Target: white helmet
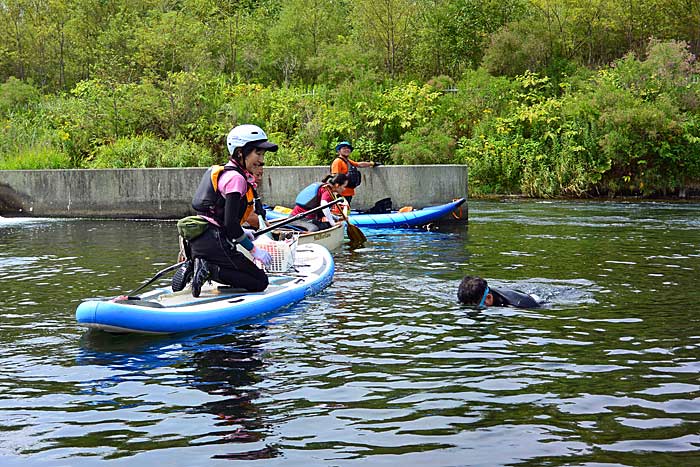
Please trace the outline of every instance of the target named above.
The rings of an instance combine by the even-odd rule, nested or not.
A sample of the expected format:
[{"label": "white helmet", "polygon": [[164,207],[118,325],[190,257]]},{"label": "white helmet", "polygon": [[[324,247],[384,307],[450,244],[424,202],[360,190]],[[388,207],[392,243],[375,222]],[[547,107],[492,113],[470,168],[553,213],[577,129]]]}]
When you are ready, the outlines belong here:
[{"label": "white helmet", "polygon": [[250,124],[244,124],[235,127],[230,131],[227,137],[227,145],[229,153],[233,155],[236,148],[242,147],[248,143],[253,143],[253,146],[273,152],[277,151],[278,147],[277,145],[268,141],[266,133],[258,126]]}]

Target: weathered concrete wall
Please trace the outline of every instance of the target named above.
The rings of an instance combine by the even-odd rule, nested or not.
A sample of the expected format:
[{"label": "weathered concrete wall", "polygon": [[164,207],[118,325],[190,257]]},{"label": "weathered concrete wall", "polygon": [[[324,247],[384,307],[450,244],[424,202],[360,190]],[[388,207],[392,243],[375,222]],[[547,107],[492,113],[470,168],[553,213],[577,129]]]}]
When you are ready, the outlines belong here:
[{"label": "weathered concrete wall", "polygon": [[103,217],[172,218],[189,214],[189,203],[187,199],[205,169],[109,169],[104,170],[49,170],[27,171],[0,171],[0,212],[4,215],[28,214],[35,216],[72,217]]},{"label": "weathered concrete wall", "polygon": [[[157,169],[41,170],[33,171],[0,171],[0,215],[22,215],[66,217],[178,218],[191,213],[190,201],[205,168],[163,168]],[[367,209],[380,199],[390,196],[395,207],[411,205],[416,208],[443,203],[459,197],[468,197],[467,167],[460,165],[436,165],[432,166],[384,166],[362,169],[363,181],[353,200],[353,208]],[[292,206],[297,193],[308,184],[322,179],[329,172],[326,166],[309,167],[266,167],[259,192],[266,204]]]}]

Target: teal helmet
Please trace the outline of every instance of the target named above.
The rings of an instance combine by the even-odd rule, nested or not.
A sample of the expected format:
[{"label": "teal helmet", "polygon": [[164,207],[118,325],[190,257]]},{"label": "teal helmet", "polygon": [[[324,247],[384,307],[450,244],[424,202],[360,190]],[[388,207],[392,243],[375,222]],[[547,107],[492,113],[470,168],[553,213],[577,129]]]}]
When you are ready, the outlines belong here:
[{"label": "teal helmet", "polygon": [[341,141],[341,142],[337,144],[335,148],[336,152],[340,150],[343,147],[349,147],[352,152],[354,148],[353,147],[348,141]]}]

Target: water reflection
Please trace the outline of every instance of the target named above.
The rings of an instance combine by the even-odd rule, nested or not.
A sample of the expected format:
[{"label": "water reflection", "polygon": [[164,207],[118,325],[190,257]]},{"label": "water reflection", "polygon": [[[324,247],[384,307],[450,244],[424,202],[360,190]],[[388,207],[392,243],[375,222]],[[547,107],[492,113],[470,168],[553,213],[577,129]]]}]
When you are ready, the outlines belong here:
[{"label": "water reflection", "polygon": [[[264,444],[268,425],[264,421],[255,402],[260,395],[255,386],[261,382],[265,364],[261,338],[265,328],[259,325],[249,325],[238,329],[230,329],[187,336],[157,337],[115,335],[98,331],[87,332],[81,340],[82,351],[78,358],[78,365],[101,366],[110,376],[83,383],[84,391],[94,396],[122,395],[116,399],[94,401],[101,406],[109,403],[115,409],[134,406],[135,402],[150,411],[160,413],[162,409],[173,406],[173,397],[180,400],[178,406],[192,416],[206,415],[215,430],[188,437],[188,445],[195,446],[233,444],[238,447],[230,452],[219,452],[211,457],[217,459],[246,460],[272,458],[278,455],[277,447]],[[142,386],[171,384],[179,395],[175,396],[165,394],[162,401],[139,402],[123,399],[124,384],[137,382]],[[162,448],[163,438],[142,432],[150,443],[149,449]],[[202,398],[192,394],[182,395],[188,390],[200,391],[212,397]],[[181,439],[182,433],[174,432],[166,435]],[[251,444],[253,448],[245,449],[238,446]],[[115,444],[111,447],[122,451],[121,445]],[[117,451],[113,456],[120,457]],[[102,444],[94,447],[106,447]]]}]

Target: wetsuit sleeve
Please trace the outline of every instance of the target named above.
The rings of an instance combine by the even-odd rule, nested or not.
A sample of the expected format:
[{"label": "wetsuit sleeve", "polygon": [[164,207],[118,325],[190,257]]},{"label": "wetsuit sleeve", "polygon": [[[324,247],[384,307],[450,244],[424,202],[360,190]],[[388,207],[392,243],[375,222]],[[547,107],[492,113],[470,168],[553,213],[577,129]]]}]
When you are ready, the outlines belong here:
[{"label": "wetsuit sleeve", "polygon": [[494,296],[494,306],[511,306],[519,308],[539,308],[540,305],[533,297],[526,293],[518,290],[502,289],[494,290],[496,289],[491,288],[492,295]]},{"label": "wetsuit sleeve", "polygon": [[238,192],[231,192],[226,195],[226,199],[224,220],[224,228],[227,238],[238,242],[248,250],[252,250],[253,245],[249,238],[244,233],[240,222],[242,213],[240,213],[241,199],[241,194]]}]

